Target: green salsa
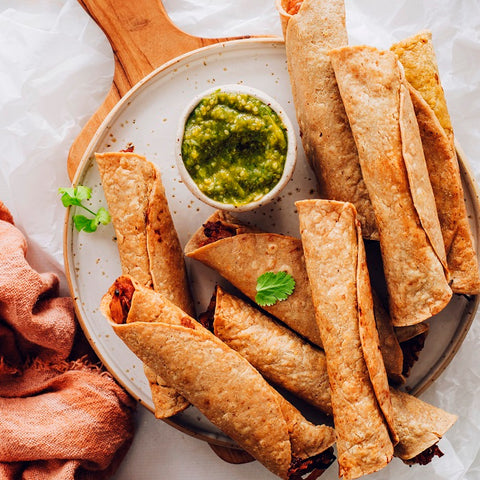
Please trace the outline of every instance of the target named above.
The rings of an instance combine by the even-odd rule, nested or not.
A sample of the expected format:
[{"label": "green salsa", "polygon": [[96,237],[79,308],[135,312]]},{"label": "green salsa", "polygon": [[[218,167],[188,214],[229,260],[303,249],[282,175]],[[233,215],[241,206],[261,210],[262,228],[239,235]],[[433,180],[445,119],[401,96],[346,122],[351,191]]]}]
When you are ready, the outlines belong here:
[{"label": "green salsa", "polygon": [[188,172],[201,191],[211,199],[225,204],[242,205],[258,200],[274,188],[282,176],[285,164],[288,145],[286,129],[278,115],[267,105],[258,99],[245,93],[231,93],[218,90],[202,99],[189,116],[186,123],[182,145],[182,158]]}]

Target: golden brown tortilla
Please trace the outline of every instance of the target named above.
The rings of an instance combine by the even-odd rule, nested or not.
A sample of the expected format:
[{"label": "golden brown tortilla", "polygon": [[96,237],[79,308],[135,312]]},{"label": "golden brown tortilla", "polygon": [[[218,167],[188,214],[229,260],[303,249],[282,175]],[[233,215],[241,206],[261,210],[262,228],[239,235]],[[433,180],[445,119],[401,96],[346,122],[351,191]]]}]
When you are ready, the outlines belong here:
[{"label": "golden brown tortilla", "polygon": [[[185,311],[195,314],[186,273],[183,254],[168,206],[160,173],[153,163],[149,162],[142,156],[128,152],[95,153],[96,160],[102,180],[102,184],[115,230],[123,274],[132,275],[138,282],[160,292]],[[150,370],[146,366],[145,373],[151,386],[152,397],[155,408],[155,415],[159,418],[166,418],[184,409],[188,404],[167,385]]]},{"label": "golden brown tortilla", "polygon": [[277,4],[283,23],[286,24],[285,41],[288,68],[300,134],[307,159],[313,168],[318,181],[321,197],[350,202],[356,206],[362,226],[362,233],[366,238],[378,239],[375,217],[361,171],[356,146],[339,92],[333,69],[327,53],[330,49],[347,45],[348,41],[345,23],[345,9],[343,0],[302,0],[299,11],[294,15],[285,14],[288,2],[285,0]]},{"label": "golden brown tortilla", "polygon": [[354,206],[349,203],[324,200],[308,200],[297,202],[305,261],[311,288],[316,317],[326,355],[327,369],[330,382],[332,407],[337,439],[338,460],[341,474],[346,479],[356,478],[380,470],[389,463],[393,455],[393,444],[397,443],[387,377],[380,351],[373,310],[373,304],[361,231]]},{"label": "golden brown tortilla", "polygon": [[424,30],[391,46],[391,50],[397,56],[404,68],[406,79],[422,96],[433,110],[441,125],[450,141],[453,142],[453,130],[443,89],[441,84],[439,72],[432,40],[432,35],[430,31]]},{"label": "golden brown tortilla", "polygon": [[480,292],[480,277],[477,257],[474,247],[474,242],[466,208],[458,161],[455,149],[435,114],[426,101],[414,88],[410,86],[410,93],[419,126],[426,162],[435,200],[447,257],[447,263],[450,274],[452,291],[456,293],[471,294],[476,294]]},{"label": "golden brown tortilla", "polygon": [[[325,355],[323,351],[306,342],[293,332],[239,298],[217,289],[216,302],[213,327],[216,335],[228,345],[242,355],[267,379],[291,392],[327,414],[332,416],[332,410]],[[405,393],[390,388],[395,428],[399,438],[394,454],[404,460],[409,460],[436,444],[456,420],[455,416]]]},{"label": "golden brown tortilla", "polygon": [[453,130],[441,82],[430,30],[421,32],[393,45],[391,49],[397,56],[404,69],[419,126],[425,157],[434,195],[447,256],[447,263],[450,274],[452,291],[456,293],[475,294],[480,293],[480,278],[478,260],[475,252],[473,238],[467,215],[457,156],[455,149]]},{"label": "golden brown tortilla", "polygon": [[[157,293],[136,283],[130,306],[125,308],[127,324],[116,324],[117,317],[112,317],[112,300],[118,287],[114,284],[102,302],[102,311],[112,322],[114,330],[133,352],[202,412],[211,421],[269,469],[283,479],[289,478],[291,468],[295,460],[305,460],[320,454],[332,446],[335,440],[334,430],[324,425],[312,425],[295,408],[276,392],[246,360],[170,302]],[[150,322],[137,322],[138,318],[150,318]]]},{"label": "golden brown tortilla", "polygon": [[321,340],[317,325],[314,320],[314,312],[308,280],[304,263],[301,241],[293,237],[278,234],[266,233],[244,233],[219,240],[196,249],[188,248],[186,255],[202,262],[216,271],[255,302],[257,277],[268,271],[285,271],[294,277],[296,284],[294,292],[285,301],[279,302],[271,306],[265,306],[264,309],[288,325],[293,329],[317,345],[321,345]]},{"label": "golden brown tortilla", "polygon": [[124,152],[95,153],[96,159],[102,179],[102,184],[117,237],[117,241],[123,273],[133,276],[137,281],[160,292],[185,311],[194,314],[194,309],[185,268],[183,253],[169,209],[160,173],[156,166],[140,155]]},{"label": "golden brown tortilla", "polygon": [[416,119],[406,83],[395,55],[391,52],[380,51],[372,47],[359,46],[336,49],[329,53],[356,143],[363,175],[376,216],[383,262],[389,297],[389,309],[395,327],[418,323],[437,313],[446,306],[452,295],[446,276],[446,257],[432,189],[429,179]]},{"label": "golden brown tortilla", "polygon": [[213,327],[215,335],[244,357],[268,379],[322,410],[331,415],[331,406],[329,384],[324,354],[293,332],[242,300],[225,292],[221,288],[217,287]]},{"label": "golden brown tortilla", "polygon": [[[300,239],[276,234],[256,233],[256,227],[243,225],[239,220],[229,214],[215,212],[203,225],[218,222],[229,229],[231,237],[221,238],[207,237],[203,226],[197,230],[184,248],[187,255],[211,267],[251,299],[255,301],[257,277],[268,271],[277,271],[281,270],[291,273],[296,282],[294,293],[284,301],[271,306],[261,307],[317,346],[322,346],[320,335],[315,319],[315,313]],[[379,299],[374,296],[376,321],[384,327],[379,329],[381,349],[387,369],[388,374],[399,383],[403,380],[400,376],[402,372],[403,360],[400,348],[391,333],[392,323],[386,311],[381,307]]]}]

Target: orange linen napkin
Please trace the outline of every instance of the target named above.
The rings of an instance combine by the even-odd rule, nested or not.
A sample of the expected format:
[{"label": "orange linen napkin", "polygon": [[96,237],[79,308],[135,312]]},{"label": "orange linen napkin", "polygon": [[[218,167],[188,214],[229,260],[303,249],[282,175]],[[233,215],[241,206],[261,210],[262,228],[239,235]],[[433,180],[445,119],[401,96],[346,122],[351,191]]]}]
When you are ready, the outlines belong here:
[{"label": "orange linen napkin", "polygon": [[87,354],[78,359],[71,349],[77,334],[71,298],[58,298],[58,278],[52,273],[41,274],[32,269],[25,258],[27,248],[25,238],[13,224],[13,219],[4,204],[0,201],[0,478],[7,480],[56,480],[103,479],[111,476],[127,451],[133,438],[133,412],[136,404],[114,381],[107,373],[87,359]]}]

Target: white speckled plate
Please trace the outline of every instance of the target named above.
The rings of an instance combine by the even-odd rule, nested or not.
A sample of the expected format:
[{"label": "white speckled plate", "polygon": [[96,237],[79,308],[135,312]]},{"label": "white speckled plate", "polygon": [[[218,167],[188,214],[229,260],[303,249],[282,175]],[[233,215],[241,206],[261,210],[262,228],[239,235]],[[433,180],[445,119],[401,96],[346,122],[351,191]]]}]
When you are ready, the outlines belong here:
[{"label": "white speckled plate", "polygon": [[[181,182],[175,163],[175,138],[178,120],[185,106],[193,96],[210,87],[224,84],[241,83],[264,91],[277,100],[297,127],[291,94],[283,41],[268,39],[250,39],[229,42],[204,48],[178,58],[157,70],[134,87],[116,106],[98,130],[86,152],[73,183],[93,187],[92,206],[106,205],[97,168],[91,158],[95,151],[117,151],[133,145],[136,153],[144,155],[159,166],[172,214],[182,246],[213,210],[195,198]],[[79,320],[89,341],[108,369],[123,386],[148,409],[153,409],[149,385],[144,376],[142,364],[116,336],[99,310],[100,299],[121,271],[113,226],[101,227],[93,235],[75,231],[70,215],[66,222],[65,233],[65,251],[66,271]],[[477,297],[470,298],[455,296],[449,306],[432,321],[425,348],[410,377],[407,387],[415,393],[422,391],[441,373],[458,349],[470,325],[477,307]],[[248,220],[267,230],[299,236],[297,217],[294,206],[295,200],[315,197],[316,188],[313,174],[307,165],[298,137],[299,153],[294,176],[280,196],[270,204],[240,217]],[[217,429],[194,408],[190,408],[171,419],[170,423],[182,430],[221,445],[234,445],[232,441]],[[193,289],[198,314],[205,309],[216,283],[225,284],[218,276],[201,264],[187,259],[187,266]],[[466,165],[463,161],[461,166],[468,206],[475,235],[478,239],[478,200],[474,183]]]}]

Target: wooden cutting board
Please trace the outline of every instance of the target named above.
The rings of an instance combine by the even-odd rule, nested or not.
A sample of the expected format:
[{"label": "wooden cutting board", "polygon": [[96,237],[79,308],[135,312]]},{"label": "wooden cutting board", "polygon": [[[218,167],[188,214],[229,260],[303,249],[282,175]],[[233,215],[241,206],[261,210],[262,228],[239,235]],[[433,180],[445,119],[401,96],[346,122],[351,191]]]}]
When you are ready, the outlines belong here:
[{"label": "wooden cutting board", "polygon": [[178,56],[208,45],[246,37],[206,39],[190,35],[182,31],[171,22],[160,0],[77,0],[103,30],[111,45],[114,54],[115,66],[112,86],[101,106],[89,120],[71,146],[67,161],[68,174],[72,181],[84,153],[91,139],[106,116],[127,91],[151,72],[166,62]]},{"label": "wooden cutting board", "polygon": [[[79,0],[79,2],[105,33],[113,49],[115,64],[113,82],[110,90],[101,106],[89,120],[71,146],[67,162],[68,174],[72,181],[85,151],[98,128],[107,115],[121,98],[139,81],[166,62],[180,55],[211,44],[240,38],[221,38],[209,39],[192,36],[180,30],[171,22],[160,0]],[[210,444],[213,451],[221,458],[230,463],[245,463],[255,460],[249,454],[241,450],[233,449],[218,445]]]}]

